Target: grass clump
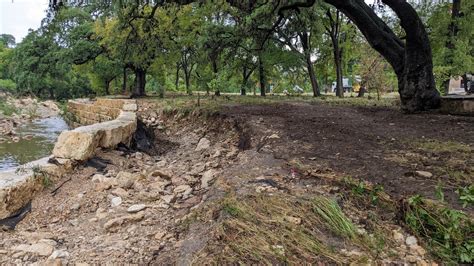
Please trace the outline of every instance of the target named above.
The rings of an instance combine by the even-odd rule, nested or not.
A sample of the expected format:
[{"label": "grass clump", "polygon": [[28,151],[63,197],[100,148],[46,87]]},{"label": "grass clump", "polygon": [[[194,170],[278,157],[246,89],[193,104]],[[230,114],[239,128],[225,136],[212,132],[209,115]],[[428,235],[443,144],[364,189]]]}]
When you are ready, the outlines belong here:
[{"label": "grass clump", "polygon": [[420,196],[413,196],[404,203],[403,212],[404,222],[417,236],[422,237],[426,240],[433,254],[437,256],[445,262],[454,263],[472,263],[474,260],[474,222],[465,213],[425,199]]},{"label": "grass clump", "polygon": [[17,112],[16,108],[5,100],[5,99],[0,98],[0,113],[3,113],[3,115],[8,116],[10,116]]},{"label": "grass clump", "polygon": [[428,152],[439,153],[452,153],[456,152],[465,153],[471,153],[473,150],[469,145],[454,141],[446,141],[432,140],[429,140],[425,141],[415,141],[413,144],[415,147],[423,150]]},{"label": "grass clump", "polygon": [[342,263],[343,259],[336,256],[331,247],[326,246],[321,238],[323,234],[318,229],[320,220],[318,214],[312,211],[313,205],[311,200],[294,198],[283,194],[277,193],[273,195],[253,195],[240,200],[233,196],[227,196],[220,205],[221,222],[217,231],[219,241],[209,248],[213,251],[209,251],[216,256],[207,256],[200,259],[204,263],[231,264],[235,263],[248,264],[263,264],[267,265],[293,263],[308,263],[322,261]]},{"label": "grass clump", "polygon": [[329,229],[338,235],[352,239],[356,238],[356,228],[349,218],[346,217],[339,206],[336,201],[325,197],[319,196],[313,200],[314,206],[314,212],[318,214],[322,218]]}]

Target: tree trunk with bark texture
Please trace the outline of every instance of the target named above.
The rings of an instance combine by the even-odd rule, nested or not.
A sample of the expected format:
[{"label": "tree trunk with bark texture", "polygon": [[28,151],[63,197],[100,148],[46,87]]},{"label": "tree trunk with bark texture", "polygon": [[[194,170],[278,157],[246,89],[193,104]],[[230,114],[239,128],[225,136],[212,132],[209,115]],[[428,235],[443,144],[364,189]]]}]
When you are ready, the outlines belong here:
[{"label": "tree trunk with bark texture", "polygon": [[334,48],[333,47],[334,52],[334,56],[336,71],[336,96],[340,97],[344,97],[343,79],[342,64],[342,57],[339,46],[337,40],[336,41],[334,44],[333,42]]},{"label": "tree trunk with bark texture", "polygon": [[134,90],[132,94],[133,97],[139,97],[144,96],[146,95],[145,91],[146,81],[146,71],[142,69],[138,68],[137,68],[134,70],[135,74],[135,83]]},{"label": "tree trunk with bark texture", "polygon": [[122,94],[124,94],[125,96],[127,89],[127,69],[125,66],[123,69],[123,77],[122,90]]},{"label": "tree trunk with bark texture", "polygon": [[376,50],[391,64],[398,78],[398,84],[402,110],[406,112],[416,112],[440,107],[440,96],[435,87],[431,49],[427,34],[421,20],[412,6],[404,0],[381,0],[394,11],[400,20],[400,24],[406,33],[406,43],[402,42],[384,22],[375,13],[363,0],[324,0],[328,3],[334,6],[341,11],[354,22],[366,38],[371,46]]},{"label": "tree trunk with bark texture", "polygon": [[266,96],[266,79],[264,71],[264,65],[260,56],[258,60],[259,68],[259,80],[260,84],[261,96]]},{"label": "tree trunk with bark texture", "polygon": [[311,60],[310,37],[308,33],[309,32],[304,32],[300,34],[299,34],[307,66],[307,69],[311,84],[313,92],[313,97],[317,97],[321,95],[319,86],[317,80],[313,64]]}]

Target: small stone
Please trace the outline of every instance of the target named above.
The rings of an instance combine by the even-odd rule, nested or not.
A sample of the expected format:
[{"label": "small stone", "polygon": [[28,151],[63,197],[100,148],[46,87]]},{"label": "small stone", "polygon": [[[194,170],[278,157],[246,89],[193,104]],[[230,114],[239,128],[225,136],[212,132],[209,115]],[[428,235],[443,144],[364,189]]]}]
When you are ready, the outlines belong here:
[{"label": "small stone", "polygon": [[410,247],[410,246],[417,245],[417,239],[413,236],[408,236],[405,241],[406,245]]},{"label": "small stone", "polygon": [[214,169],[213,171],[212,169],[207,171],[202,175],[201,182],[201,188],[208,188],[210,184],[215,178],[216,173]]},{"label": "small stone", "polygon": [[164,171],[160,170],[155,170],[148,176],[152,178],[155,177],[159,177],[167,180],[171,180],[172,179],[172,175]]},{"label": "small stone", "polygon": [[74,211],[77,210],[79,210],[81,206],[79,203],[73,203],[75,204],[71,205],[70,209]]},{"label": "small stone", "polygon": [[392,233],[394,240],[400,243],[403,243],[405,238],[404,238],[403,234],[402,234],[398,231],[397,230],[393,230]]},{"label": "small stone", "polygon": [[161,240],[166,234],[166,232],[162,231],[158,231],[154,236],[155,239],[157,240]]},{"label": "small stone", "polygon": [[409,255],[405,257],[407,261],[411,263],[415,263],[418,259],[417,257],[412,255]]},{"label": "small stone", "polygon": [[127,191],[120,187],[119,187],[115,189],[110,192],[113,195],[119,197],[125,198],[129,196],[129,193]]},{"label": "small stone", "polygon": [[203,138],[201,139],[200,139],[199,143],[198,143],[196,148],[195,151],[200,151],[208,149],[210,146],[210,142],[207,138]]},{"label": "small stone", "polygon": [[273,134],[269,136],[268,139],[279,139],[280,137],[280,136],[276,134]]},{"label": "small stone", "polygon": [[289,222],[297,225],[301,224],[302,220],[301,218],[292,216],[285,216],[285,218],[284,219]]},{"label": "small stone", "polygon": [[410,246],[410,250],[413,254],[421,256],[424,256],[426,254],[426,250],[420,246],[415,244],[415,245]]},{"label": "small stone", "polygon": [[183,193],[189,190],[189,194],[192,190],[192,188],[188,185],[179,185],[181,186],[177,186],[174,190],[174,193],[179,194],[179,193]]},{"label": "small stone", "polygon": [[132,213],[136,213],[145,209],[146,207],[146,205],[144,204],[138,204],[130,206],[127,210],[127,212]]},{"label": "small stone", "polygon": [[122,204],[122,198],[120,197],[115,197],[111,199],[111,205],[112,207],[116,207]]},{"label": "small stone", "polygon": [[108,179],[106,178],[108,177],[103,176],[105,175],[99,174],[95,174],[92,178],[92,182],[103,182]]},{"label": "small stone", "polygon": [[165,196],[161,196],[161,198],[164,202],[168,204],[172,203],[175,199],[175,195],[163,195]]},{"label": "small stone", "polygon": [[125,189],[129,189],[133,186],[134,182],[138,179],[134,174],[127,172],[121,171],[117,176],[118,184],[121,188]]},{"label": "small stone", "polygon": [[44,243],[54,247],[57,246],[57,242],[55,240],[49,239],[42,239],[37,242],[39,243]]},{"label": "small stone", "polygon": [[415,173],[419,176],[425,178],[429,178],[433,177],[433,174],[429,172],[425,171],[416,171]]},{"label": "small stone", "polygon": [[60,258],[68,258],[70,253],[65,250],[55,250],[48,259],[52,260]]}]

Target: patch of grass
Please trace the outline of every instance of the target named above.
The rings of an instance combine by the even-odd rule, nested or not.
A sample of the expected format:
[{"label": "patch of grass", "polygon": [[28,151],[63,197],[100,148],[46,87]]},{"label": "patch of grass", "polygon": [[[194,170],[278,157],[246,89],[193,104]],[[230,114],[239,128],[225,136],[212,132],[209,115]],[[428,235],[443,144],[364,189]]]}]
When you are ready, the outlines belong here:
[{"label": "patch of grass", "polygon": [[474,260],[474,222],[464,212],[452,209],[434,201],[430,201],[419,196],[413,196],[406,201],[403,207],[404,213],[404,220],[406,224],[412,231],[416,235],[424,238],[427,242],[432,253],[444,261],[455,264],[458,263],[472,263]]},{"label": "patch of grass", "polygon": [[6,116],[10,116],[19,111],[12,105],[5,100],[1,98],[0,99],[0,113],[2,113]]},{"label": "patch of grass", "polygon": [[[372,205],[380,205],[381,202],[388,203],[392,203],[388,194],[385,193],[383,186],[379,185],[373,185],[369,183],[360,180],[356,180],[350,177],[346,177],[343,179],[343,183],[347,188],[351,189],[351,192],[354,196],[365,199],[368,199]],[[382,205],[387,207],[387,204]]]},{"label": "patch of grass", "polygon": [[338,235],[346,238],[353,239],[356,237],[356,228],[354,224],[344,214],[339,206],[336,201],[327,198],[322,196],[319,196],[313,199],[314,206],[313,210],[324,220],[329,229]]},{"label": "patch of grass", "polygon": [[[317,213],[312,211],[313,207],[311,200],[296,199],[284,194],[277,193],[273,195],[255,195],[249,196],[244,199],[238,199],[234,196],[227,196],[220,205],[223,220],[219,227],[218,236],[219,242],[212,248],[214,256],[210,257],[200,258],[202,263],[230,264],[234,263],[247,264],[266,264],[307,263],[321,261],[327,261],[341,263],[345,260],[337,256],[330,247],[326,246],[320,238],[323,234],[318,230],[320,219]],[[301,217],[301,223],[295,222],[295,217]]]},{"label": "patch of grass", "polygon": [[473,152],[473,149],[469,145],[462,143],[454,141],[448,141],[430,140],[427,140],[423,141],[416,141],[411,144],[416,148],[421,149],[428,152],[439,153],[452,153],[454,152],[469,153]]}]

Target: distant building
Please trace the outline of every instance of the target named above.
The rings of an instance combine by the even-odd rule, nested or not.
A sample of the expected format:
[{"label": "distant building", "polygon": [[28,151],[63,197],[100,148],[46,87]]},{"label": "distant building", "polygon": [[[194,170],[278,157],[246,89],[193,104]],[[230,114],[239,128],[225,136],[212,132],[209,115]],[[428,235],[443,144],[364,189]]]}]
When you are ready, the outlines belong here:
[{"label": "distant building", "polygon": [[[448,90],[448,94],[465,94],[466,92],[465,88],[464,79],[460,76],[456,77],[454,77],[450,79]],[[474,86],[473,75],[471,74],[467,74],[467,87],[471,92],[474,90]]]}]

